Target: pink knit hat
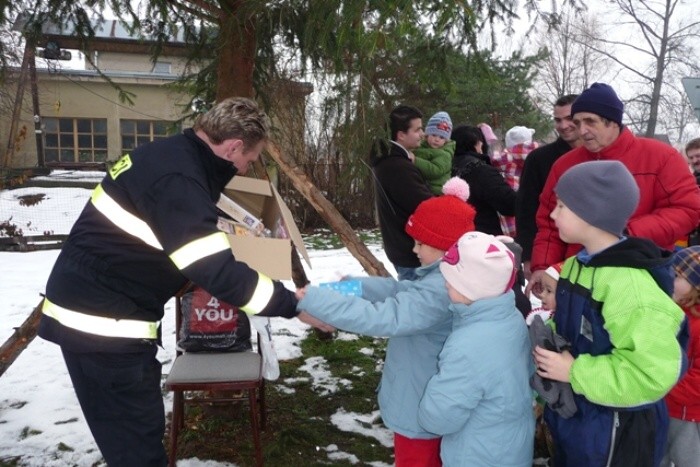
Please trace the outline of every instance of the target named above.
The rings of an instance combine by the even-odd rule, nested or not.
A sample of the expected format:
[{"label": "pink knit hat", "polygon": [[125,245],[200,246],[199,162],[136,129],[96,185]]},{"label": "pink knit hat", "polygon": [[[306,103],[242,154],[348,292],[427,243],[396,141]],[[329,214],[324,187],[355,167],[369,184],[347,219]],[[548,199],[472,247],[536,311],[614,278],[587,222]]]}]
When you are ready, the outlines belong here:
[{"label": "pink knit hat", "polygon": [[494,133],[490,125],[489,125],[485,123],[480,123],[482,124],[477,125],[483,133],[484,137],[489,145],[493,144],[493,142],[498,141],[498,138]]},{"label": "pink knit hat", "polygon": [[480,232],[468,232],[460,237],[459,241],[450,248],[445,254],[440,265],[440,269],[447,282],[455,289],[463,295],[473,301],[500,296],[510,290],[514,283],[517,273],[513,253],[500,241],[493,236]]}]

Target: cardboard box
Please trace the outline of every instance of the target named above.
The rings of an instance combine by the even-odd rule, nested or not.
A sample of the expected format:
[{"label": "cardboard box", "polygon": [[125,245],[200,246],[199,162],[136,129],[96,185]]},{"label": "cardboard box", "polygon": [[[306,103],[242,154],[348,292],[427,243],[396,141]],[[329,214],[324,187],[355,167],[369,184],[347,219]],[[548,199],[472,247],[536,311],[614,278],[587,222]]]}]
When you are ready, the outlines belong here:
[{"label": "cardboard box", "polygon": [[265,237],[228,235],[233,253],[237,260],[244,262],[253,268],[274,279],[283,280],[291,279],[292,275],[291,266],[291,244],[293,243],[310,268],[310,261],[299,230],[289,209],[275,188],[268,181],[242,176],[236,176],[226,185],[223,194],[237,203],[246,210],[261,220],[274,237],[279,235],[278,222],[281,218],[284,223],[286,233],[289,238],[271,238]]}]

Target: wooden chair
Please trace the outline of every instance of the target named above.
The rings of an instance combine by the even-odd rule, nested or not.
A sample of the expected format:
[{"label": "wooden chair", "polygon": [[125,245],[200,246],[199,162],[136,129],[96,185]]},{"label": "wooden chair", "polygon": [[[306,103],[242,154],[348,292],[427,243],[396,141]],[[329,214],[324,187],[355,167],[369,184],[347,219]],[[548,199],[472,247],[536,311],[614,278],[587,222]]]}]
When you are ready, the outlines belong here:
[{"label": "wooden chair", "polygon": [[[251,430],[253,436],[256,465],[263,466],[263,457],[260,432],[265,429],[266,419],[265,392],[265,381],[262,375],[263,362],[260,344],[260,336],[258,335],[257,353],[253,351],[225,353],[217,352],[206,352],[187,353],[179,350],[164,384],[165,388],[174,393],[170,439],[169,466],[174,467],[176,463],[178,435],[185,425],[185,404],[216,404],[233,403],[248,400]],[[176,340],[179,335],[182,322],[181,299],[185,289],[176,294]],[[203,397],[201,393],[207,391],[207,397]]]}]

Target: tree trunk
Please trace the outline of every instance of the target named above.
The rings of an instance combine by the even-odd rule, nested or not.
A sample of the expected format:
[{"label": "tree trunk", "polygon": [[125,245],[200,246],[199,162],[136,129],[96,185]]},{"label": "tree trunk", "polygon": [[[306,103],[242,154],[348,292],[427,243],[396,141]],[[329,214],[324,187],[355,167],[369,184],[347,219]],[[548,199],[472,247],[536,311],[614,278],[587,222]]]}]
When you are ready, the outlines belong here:
[{"label": "tree trunk", "polygon": [[222,10],[220,15],[218,49],[216,53],[218,58],[217,73],[217,102],[230,96],[251,98],[254,96],[253,73],[255,64],[256,42],[256,23],[252,16],[240,12],[243,0],[229,0],[221,2]]},{"label": "tree trunk", "polygon": [[[256,48],[256,25],[252,16],[242,12],[244,0],[223,0],[221,4],[219,49],[217,53],[218,58],[217,79],[217,101],[233,96],[250,97],[254,96],[253,77]],[[268,151],[284,173],[289,177],[295,187],[317,211],[338,235],[350,252],[370,275],[391,276],[384,267],[359,239],[352,228],[337,210],[314,185],[296,163],[280,152],[276,145],[269,143]],[[301,273],[295,270],[295,282],[303,283],[306,279],[302,269]],[[296,261],[297,267],[301,265],[299,261]]]},{"label": "tree trunk", "polygon": [[0,375],[1,377],[14,361],[36,336],[42,312],[43,299],[35,308],[29,316],[14,332],[6,342],[0,348]]},{"label": "tree trunk", "polygon": [[388,277],[390,275],[383,265],[367,248],[347,222],[332,204],[323,195],[308,178],[304,172],[292,161],[285,156],[274,143],[270,142],[267,147],[268,152],[277,163],[281,169],[290,179],[295,187],[317,211],[329,225],[331,229],[337,233],[352,255],[357,259],[368,274]]}]

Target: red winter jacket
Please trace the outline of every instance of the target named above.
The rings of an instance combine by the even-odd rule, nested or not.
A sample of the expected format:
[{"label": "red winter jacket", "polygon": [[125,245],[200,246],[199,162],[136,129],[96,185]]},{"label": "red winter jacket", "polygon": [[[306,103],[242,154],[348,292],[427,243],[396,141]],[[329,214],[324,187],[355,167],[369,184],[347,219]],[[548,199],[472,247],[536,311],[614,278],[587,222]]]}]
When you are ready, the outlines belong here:
[{"label": "red winter jacket", "polygon": [[596,153],[590,152],[584,147],[575,148],[557,160],[553,166],[539,199],[540,203],[536,218],[538,230],[534,241],[531,263],[532,271],[544,269],[575,254],[581,249],[581,245],[564,243],[560,238],[554,221],[549,217],[556,204],[556,195],[553,190],[561,175],[569,168],[580,163],[595,160],[619,160],[630,170],[640,189],[640,201],[627,226],[628,235],[647,238],[655,242],[659,247],[671,250],[677,240],[695,228],[700,220],[700,191],[684,160],[674,148],[656,140],[634,136],[629,129],[624,127],[619,137],[609,146]]},{"label": "red winter jacket", "polygon": [[[670,416],[678,419],[695,422],[700,422],[700,316],[693,315],[689,308],[684,308],[689,322],[690,337],[688,345],[688,358],[689,362],[688,371],[680,381],[665,398]],[[695,313],[700,315],[700,305],[695,305]]]}]

